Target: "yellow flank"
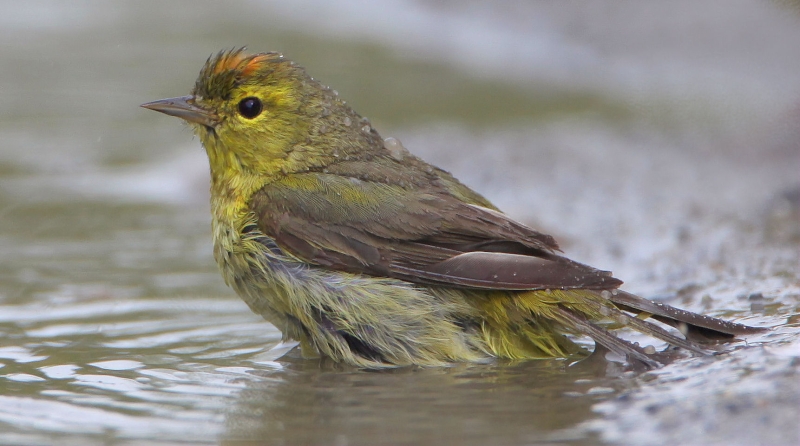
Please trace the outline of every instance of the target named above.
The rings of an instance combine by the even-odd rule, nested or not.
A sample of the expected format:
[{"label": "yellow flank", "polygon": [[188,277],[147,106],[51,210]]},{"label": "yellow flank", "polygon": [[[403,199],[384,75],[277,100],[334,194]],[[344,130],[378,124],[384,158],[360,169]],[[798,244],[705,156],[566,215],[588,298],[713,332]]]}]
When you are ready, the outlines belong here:
[{"label": "yellow flank", "polygon": [[[147,103],[146,107],[189,121],[205,148],[210,162],[214,256],[225,280],[252,309],[281,330],[285,338],[299,340],[305,356],[326,356],[355,366],[375,368],[408,365],[442,365],[456,361],[477,361],[495,357],[517,359],[567,356],[582,351],[567,336],[588,333],[613,350],[631,354],[649,366],[655,363],[640,349],[615,338],[596,326],[610,314],[615,322],[628,321],[600,291],[616,288],[621,282],[609,274],[556,255],[556,241],[508,218],[484,198],[448,174],[408,153],[396,139],[385,143],[373,126],[338,98],[338,94],[309,77],[304,70],[276,53],[247,55],[241,49],[221,53],[207,61],[190,95]],[[647,315],[668,308],[625,294],[622,308]],[[725,330],[735,326],[673,309],[668,314]],[[699,350],[634,320],[636,328],[676,344]]]}]

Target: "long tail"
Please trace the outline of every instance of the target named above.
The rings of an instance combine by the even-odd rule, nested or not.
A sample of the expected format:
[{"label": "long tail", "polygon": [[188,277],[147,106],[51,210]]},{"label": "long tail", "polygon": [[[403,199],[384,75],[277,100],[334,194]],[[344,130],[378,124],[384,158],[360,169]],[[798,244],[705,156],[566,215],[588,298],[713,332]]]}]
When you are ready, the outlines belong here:
[{"label": "long tail", "polygon": [[730,339],[738,336],[755,334],[765,332],[769,328],[759,327],[753,327],[702,315],[673,307],[662,303],[654,302],[620,290],[616,290],[608,295],[608,299],[622,310],[634,313],[641,319],[649,317],[677,329],[689,340],[701,342],[705,341]]},{"label": "long tail", "polygon": [[[704,355],[714,354],[707,347],[709,341],[727,340],[737,336],[755,334],[767,331],[768,328],[754,327],[705,316],[676,308],[668,305],[647,300],[626,292],[617,290],[613,292],[596,293],[615,304],[616,308],[605,307],[598,303],[597,311],[621,326],[627,326],[642,333],[697,354]],[[609,350],[652,368],[664,362],[663,356],[621,339],[603,328],[589,321],[583,314],[562,306],[558,311],[560,318],[564,320],[584,334],[590,336],[597,343]],[[646,321],[647,317],[678,329],[685,339],[678,336],[653,323]],[[626,313],[633,313],[635,317]]]}]

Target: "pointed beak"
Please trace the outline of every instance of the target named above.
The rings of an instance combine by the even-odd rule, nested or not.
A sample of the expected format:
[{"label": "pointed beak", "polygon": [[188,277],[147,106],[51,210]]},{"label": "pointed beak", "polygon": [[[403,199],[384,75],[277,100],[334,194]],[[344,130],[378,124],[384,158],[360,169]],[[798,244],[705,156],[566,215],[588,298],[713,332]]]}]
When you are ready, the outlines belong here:
[{"label": "pointed beak", "polygon": [[141,107],[157,111],[172,116],[178,117],[192,123],[201,124],[213,128],[219,123],[219,119],[217,115],[207,110],[196,105],[194,96],[188,95],[186,96],[163,99],[142,104]]}]

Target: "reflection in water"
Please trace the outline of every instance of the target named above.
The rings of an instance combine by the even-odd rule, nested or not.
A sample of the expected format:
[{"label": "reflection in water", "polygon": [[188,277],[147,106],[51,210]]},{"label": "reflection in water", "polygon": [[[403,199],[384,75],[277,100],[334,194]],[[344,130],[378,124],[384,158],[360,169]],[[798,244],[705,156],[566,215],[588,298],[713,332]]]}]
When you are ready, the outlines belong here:
[{"label": "reflection in water", "polygon": [[591,403],[612,397],[624,381],[600,377],[595,369],[566,367],[567,361],[546,360],[515,364],[458,365],[450,368],[430,369],[407,368],[374,372],[359,371],[324,360],[306,360],[295,358],[291,355],[282,362],[285,368],[270,372],[254,372],[263,379],[251,382],[238,394],[236,404],[227,414],[223,442],[229,444],[263,441],[275,444],[525,444],[567,439],[590,441],[586,433],[573,428],[580,423],[595,416],[591,411]]}]

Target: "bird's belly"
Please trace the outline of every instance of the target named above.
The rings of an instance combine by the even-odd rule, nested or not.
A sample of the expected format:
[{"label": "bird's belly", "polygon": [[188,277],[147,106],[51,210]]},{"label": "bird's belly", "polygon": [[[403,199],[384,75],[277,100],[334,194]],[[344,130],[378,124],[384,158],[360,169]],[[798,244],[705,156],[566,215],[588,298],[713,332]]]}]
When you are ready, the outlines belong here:
[{"label": "bird's belly", "polygon": [[290,316],[293,308],[289,291],[294,288],[293,271],[300,266],[290,262],[282,256],[272,240],[264,237],[265,241],[273,245],[271,250],[261,242],[237,237],[235,241],[215,238],[214,255],[226,284],[232,287],[250,308],[254,312],[260,315],[286,335],[293,330]]},{"label": "bird's belly", "polygon": [[254,239],[242,239],[238,244],[215,243],[215,256],[226,281],[248,305],[251,309],[281,330],[285,337],[308,343],[321,354],[353,364],[375,366],[394,364],[439,364],[450,361],[473,360],[486,356],[476,344],[481,343],[471,329],[466,332],[463,321],[475,319],[474,308],[463,293],[453,290],[446,292],[416,285],[396,279],[360,275],[330,270],[301,262],[284,255],[271,239],[261,236],[256,244],[250,243]]}]

